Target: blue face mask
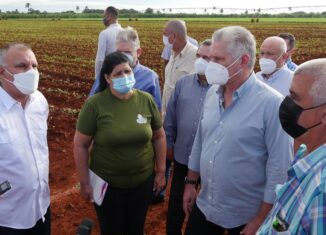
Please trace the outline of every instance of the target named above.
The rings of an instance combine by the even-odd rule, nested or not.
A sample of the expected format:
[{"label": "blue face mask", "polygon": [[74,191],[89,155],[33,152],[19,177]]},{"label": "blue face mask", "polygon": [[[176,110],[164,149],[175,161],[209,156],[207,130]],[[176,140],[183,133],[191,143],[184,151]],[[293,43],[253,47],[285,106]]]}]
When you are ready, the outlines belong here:
[{"label": "blue face mask", "polygon": [[113,89],[120,93],[121,94],[127,94],[133,87],[135,83],[135,79],[133,74],[131,74],[127,77],[123,77],[117,78],[112,79],[113,85]]}]

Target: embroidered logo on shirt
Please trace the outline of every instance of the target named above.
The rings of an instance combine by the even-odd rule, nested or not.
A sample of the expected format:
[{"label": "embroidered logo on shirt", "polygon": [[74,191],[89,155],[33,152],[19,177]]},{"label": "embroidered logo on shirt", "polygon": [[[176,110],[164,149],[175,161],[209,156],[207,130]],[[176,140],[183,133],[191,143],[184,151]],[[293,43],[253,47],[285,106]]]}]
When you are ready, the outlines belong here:
[{"label": "embroidered logo on shirt", "polygon": [[137,116],[136,122],[140,124],[146,124],[147,122],[147,118],[142,116],[143,115],[139,114]]}]

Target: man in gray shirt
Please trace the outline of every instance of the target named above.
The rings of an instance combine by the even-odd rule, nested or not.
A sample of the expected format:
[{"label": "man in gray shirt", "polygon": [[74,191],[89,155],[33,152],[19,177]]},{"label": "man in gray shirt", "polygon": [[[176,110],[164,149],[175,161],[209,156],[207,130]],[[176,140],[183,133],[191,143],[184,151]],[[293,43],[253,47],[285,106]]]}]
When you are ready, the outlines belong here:
[{"label": "man in gray shirt", "polygon": [[[278,116],[278,110],[283,98],[278,92],[256,79],[253,69],[255,63],[256,45],[254,37],[247,29],[239,26],[230,26],[218,30],[213,34],[210,52],[210,61],[205,72],[208,83],[213,85],[207,93],[200,122],[194,142],[188,165],[189,170],[185,182],[183,201],[183,207],[186,214],[190,215],[185,234],[206,234],[223,235],[226,229],[229,235],[241,234],[254,235],[272,207],[275,197],[275,186],[286,181],[287,177],[287,171],[290,161],[290,156],[293,155],[292,140],[282,129]],[[197,199],[196,182],[199,176],[201,177],[201,187]]]}]

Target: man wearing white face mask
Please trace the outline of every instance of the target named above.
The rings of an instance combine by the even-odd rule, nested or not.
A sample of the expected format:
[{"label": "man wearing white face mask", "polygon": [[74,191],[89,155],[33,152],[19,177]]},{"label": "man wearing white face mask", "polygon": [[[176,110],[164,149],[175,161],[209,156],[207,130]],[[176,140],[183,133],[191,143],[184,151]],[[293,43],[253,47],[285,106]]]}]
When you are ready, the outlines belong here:
[{"label": "man wearing white face mask", "polygon": [[[283,131],[278,118],[278,110],[283,98],[280,94],[257,79],[253,71],[255,62],[256,46],[254,36],[245,28],[238,26],[228,26],[214,32],[210,49],[210,61],[205,72],[208,83],[213,85],[208,91],[204,102],[202,114],[188,163],[188,173],[186,178],[183,199],[183,208],[186,214],[190,214],[185,234],[190,235],[205,234],[223,235],[227,229],[229,235],[253,235],[257,230],[272,207],[275,196],[275,185],[286,181],[286,173],[292,152],[292,142],[288,135]],[[200,192],[197,194],[195,185],[200,175],[201,179]]]},{"label": "man wearing white face mask", "polygon": [[264,82],[279,92],[284,96],[288,95],[293,76],[293,72],[287,67],[286,62],[287,58],[286,49],[287,47],[285,42],[282,38],[275,36],[269,37],[265,39],[260,48],[259,59],[259,63],[261,71],[256,74],[257,78]]},{"label": "man wearing white face mask", "polygon": [[182,235],[182,226],[185,216],[182,207],[182,200],[184,185],[184,179],[187,174],[188,168],[188,159],[195,136],[204,100],[207,92],[210,87],[206,80],[205,71],[209,61],[209,49],[211,44],[211,40],[205,40],[199,47],[196,55],[195,68],[196,73],[184,76],[176,82],[175,90],[172,94],[168,104],[164,125],[167,141],[167,156],[169,160],[174,162],[173,175],[171,186],[167,218],[166,234],[178,234]]},{"label": "man wearing white face mask", "polygon": [[37,69],[38,64],[35,55],[29,47],[23,44],[10,44],[0,51],[0,184],[7,181],[5,192],[1,186],[0,205],[0,234],[13,235],[23,235],[27,234],[36,235],[49,235],[51,218],[50,213],[50,194],[48,182],[49,167],[47,137],[48,104],[44,96],[38,91],[39,73]]},{"label": "man wearing white face mask", "polygon": [[185,25],[183,21],[179,20],[171,20],[164,25],[163,35],[167,37],[168,42],[172,45],[172,54],[168,63],[165,68],[165,79],[163,91],[162,104],[162,109],[163,121],[164,119],[167,105],[173,90],[175,86],[176,81],[180,79],[183,76],[194,72],[194,64],[196,57],[197,48],[188,42],[187,41],[187,30]]},{"label": "man wearing white face mask", "polygon": [[[153,97],[157,105],[159,110],[161,110],[161,94],[158,75],[152,70],[144,65],[140,64],[139,58],[142,52],[142,50],[140,46],[140,42],[138,34],[136,30],[131,27],[123,28],[117,35],[116,42],[117,51],[125,53],[125,54],[130,60],[136,82],[134,88],[150,93]],[[98,92],[100,80],[99,76],[94,83],[91,90],[89,96],[93,95]]]}]

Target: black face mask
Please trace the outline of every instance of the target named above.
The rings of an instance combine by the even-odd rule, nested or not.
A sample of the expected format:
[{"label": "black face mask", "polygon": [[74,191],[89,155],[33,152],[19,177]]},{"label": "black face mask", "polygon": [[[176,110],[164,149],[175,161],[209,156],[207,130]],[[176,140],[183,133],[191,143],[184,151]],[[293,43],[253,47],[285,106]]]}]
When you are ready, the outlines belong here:
[{"label": "black face mask", "polygon": [[297,122],[302,112],[308,110],[316,108],[321,106],[325,104],[323,104],[313,107],[305,109],[304,109],[298,105],[288,96],[286,96],[286,97],[281,104],[279,110],[279,117],[282,127],[288,134],[294,138],[296,138],[302,135],[308,131],[308,130],[317,126],[321,124],[321,122],[318,123],[310,127],[306,128],[300,126]]}]

